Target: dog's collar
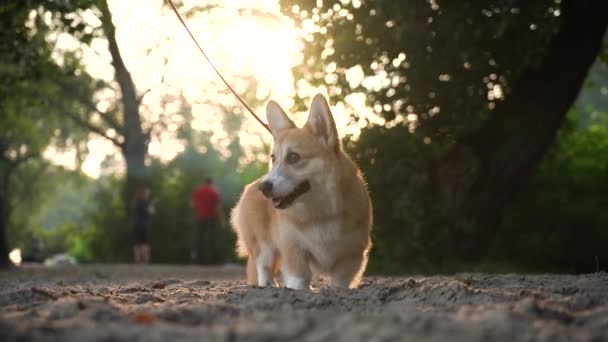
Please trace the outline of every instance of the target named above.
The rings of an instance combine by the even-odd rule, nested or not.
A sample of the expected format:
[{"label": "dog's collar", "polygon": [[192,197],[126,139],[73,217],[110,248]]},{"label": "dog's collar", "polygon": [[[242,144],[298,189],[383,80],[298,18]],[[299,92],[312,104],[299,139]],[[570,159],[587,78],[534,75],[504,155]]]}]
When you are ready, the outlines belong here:
[{"label": "dog's collar", "polygon": [[285,196],[277,199],[273,198],[272,200],[273,204],[276,209],[284,209],[288,207],[300,196],[309,191],[311,187],[309,181],[306,180],[300,183],[292,192]]}]

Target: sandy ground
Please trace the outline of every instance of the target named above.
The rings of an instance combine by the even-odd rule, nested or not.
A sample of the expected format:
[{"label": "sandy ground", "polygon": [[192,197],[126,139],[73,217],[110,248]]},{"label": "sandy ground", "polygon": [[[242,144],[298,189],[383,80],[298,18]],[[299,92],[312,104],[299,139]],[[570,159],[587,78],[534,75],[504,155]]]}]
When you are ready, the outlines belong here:
[{"label": "sandy ground", "polygon": [[147,266],[114,265],[104,266],[25,267],[10,271],[0,271],[0,341],[215,341],[386,341],[399,340],[422,341],[608,341],[608,273],[575,276],[569,275],[524,275],[460,274],[452,276],[414,277],[367,277],[357,290],[341,290],[329,288],[322,282],[317,282],[315,291],[296,291],[280,288],[247,287],[242,280],[244,270],[237,266],[206,268],[187,266]]}]

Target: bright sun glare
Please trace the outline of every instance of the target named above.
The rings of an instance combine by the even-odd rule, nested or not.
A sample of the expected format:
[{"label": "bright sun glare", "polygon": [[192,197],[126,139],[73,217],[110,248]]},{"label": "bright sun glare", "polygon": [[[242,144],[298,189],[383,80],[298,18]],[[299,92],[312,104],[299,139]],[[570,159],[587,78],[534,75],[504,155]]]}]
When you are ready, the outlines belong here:
[{"label": "bright sun glare", "polygon": [[[221,149],[229,144],[221,127],[221,112],[218,106],[209,105],[209,102],[228,106],[237,104],[233,96],[226,94],[226,89],[196,48],[170,8],[162,5],[163,0],[110,0],[109,4],[117,31],[117,38],[122,56],[140,92],[151,89],[144,99],[145,110],[142,114],[154,119],[169,110],[177,111],[180,106],[160,107],[161,99],[168,94],[176,96],[181,93],[192,106],[194,120],[190,123],[194,129],[205,129],[214,131],[212,141]],[[277,101],[287,110],[292,104],[292,97],[295,91],[291,68],[301,63],[301,45],[298,39],[300,32],[294,27],[293,22],[282,15],[277,0],[231,0],[212,2],[184,0],[180,11],[184,13],[195,6],[218,4],[211,12],[200,12],[186,19],[188,26],[224,76],[240,93],[248,87],[244,79],[250,77],[258,81],[257,97],[261,99],[269,97]],[[91,76],[112,82],[114,72],[105,39],[95,39],[89,47],[83,47],[68,35],[59,35],[57,45],[59,50],[83,49],[83,62]],[[90,154],[82,165],[83,171],[93,177],[99,176],[101,163],[105,156],[119,153],[110,142],[95,136],[89,143]],[[151,142],[149,149],[151,154],[168,160],[184,149],[173,137],[178,125],[170,125],[167,131]],[[247,116],[240,139],[244,145],[260,144],[258,134],[264,135],[263,128]],[[57,163],[74,167],[74,153],[61,153],[51,148],[46,155]],[[341,134],[349,133],[344,129],[348,122],[348,115],[336,115],[345,108],[342,104],[333,109]],[[99,94],[99,108],[103,110],[108,107],[115,94]],[[364,96],[352,96],[350,105],[364,107]],[[91,12],[86,14],[89,24],[100,25],[98,18]],[[297,90],[301,96],[304,91],[310,95],[319,90],[309,87]],[[255,108],[258,115],[264,113],[263,108]]]}]

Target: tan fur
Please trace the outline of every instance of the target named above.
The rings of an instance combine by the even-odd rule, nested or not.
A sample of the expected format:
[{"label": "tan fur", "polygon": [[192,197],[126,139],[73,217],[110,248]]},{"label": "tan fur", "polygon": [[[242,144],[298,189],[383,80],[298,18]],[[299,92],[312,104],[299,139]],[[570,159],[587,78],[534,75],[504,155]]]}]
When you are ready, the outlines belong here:
[{"label": "tan fur", "polygon": [[[303,128],[296,128],[276,103],[271,102],[266,111],[275,141],[273,149],[276,161],[270,173],[245,187],[242,195],[231,216],[232,225],[238,236],[238,253],[243,256],[248,256],[247,271],[247,282],[252,285],[276,285],[275,279],[279,266],[284,277],[285,286],[293,288],[308,288],[313,273],[329,276],[331,285],[342,287],[356,287],[365,269],[371,244],[370,235],[372,220],[371,202],[362,176],[356,165],[342,150],[331,113],[324,98],[318,94],[313,100],[308,122]],[[266,198],[258,188],[260,182],[272,179],[279,180],[276,191],[280,193],[307,179],[311,185],[310,190],[299,197],[286,209],[276,209],[271,199]],[[294,166],[284,161],[289,151],[296,151],[301,157],[301,161]]]}]

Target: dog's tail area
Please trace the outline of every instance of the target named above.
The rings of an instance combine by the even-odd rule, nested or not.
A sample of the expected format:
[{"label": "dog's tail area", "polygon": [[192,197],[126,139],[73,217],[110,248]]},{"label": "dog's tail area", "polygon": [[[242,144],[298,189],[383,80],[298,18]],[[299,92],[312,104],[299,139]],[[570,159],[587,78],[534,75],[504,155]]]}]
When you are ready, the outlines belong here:
[{"label": "dog's tail area", "polygon": [[249,256],[250,255],[246,245],[244,241],[239,237],[237,240],[236,245],[237,256],[244,258]]},{"label": "dog's tail area", "polygon": [[[243,218],[239,214],[240,212],[239,207],[240,203],[232,211],[230,220],[233,229],[237,235],[236,248],[237,255],[242,258],[247,258],[246,271],[248,285],[257,285],[257,276],[255,250],[250,251],[247,243],[245,239],[249,237],[246,232],[243,231],[244,225]],[[250,244],[249,246],[254,246]]]},{"label": "dog's tail area", "polygon": [[250,256],[246,243],[245,243],[243,234],[239,231],[239,227],[243,224],[239,216],[239,212],[236,207],[232,211],[230,216],[230,220],[232,228],[237,235],[236,247],[236,251],[238,256],[244,258]]}]

